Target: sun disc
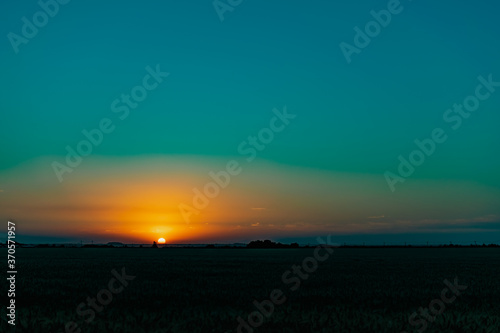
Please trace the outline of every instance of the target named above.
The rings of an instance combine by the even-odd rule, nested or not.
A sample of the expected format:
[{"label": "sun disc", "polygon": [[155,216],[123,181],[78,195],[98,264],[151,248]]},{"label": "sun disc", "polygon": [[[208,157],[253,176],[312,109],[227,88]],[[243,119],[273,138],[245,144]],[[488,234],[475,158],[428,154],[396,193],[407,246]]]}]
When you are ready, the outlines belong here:
[{"label": "sun disc", "polygon": [[158,241],[159,244],[164,244],[166,242],[164,238],[159,238]]}]

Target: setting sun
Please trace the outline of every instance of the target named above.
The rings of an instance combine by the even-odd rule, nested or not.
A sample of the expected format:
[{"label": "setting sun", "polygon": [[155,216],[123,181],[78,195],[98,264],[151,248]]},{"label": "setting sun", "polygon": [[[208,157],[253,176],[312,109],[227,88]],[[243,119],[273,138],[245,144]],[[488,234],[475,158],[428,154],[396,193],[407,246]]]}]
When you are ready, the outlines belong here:
[{"label": "setting sun", "polygon": [[159,238],[158,241],[159,244],[164,244],[166,242],[164,238]]}]

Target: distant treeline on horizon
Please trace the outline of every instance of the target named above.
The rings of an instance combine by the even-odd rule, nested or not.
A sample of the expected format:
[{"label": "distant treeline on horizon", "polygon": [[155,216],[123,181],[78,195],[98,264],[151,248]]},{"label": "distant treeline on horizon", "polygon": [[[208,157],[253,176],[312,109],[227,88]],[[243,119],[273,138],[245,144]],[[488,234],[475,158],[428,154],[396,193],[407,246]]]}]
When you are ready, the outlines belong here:
[{"label": "distant treeline on horizon", "polygon": [[[16,247],[33,248],[168,248],[225,249],[287,249],[310,248],[314,248],[319,245],[340,248],[483,248],[500,247],[500,244],[484,244],[480,245],[476,244],[465,245],[451,244],[413,244],[395,245],[385,244],[381,245],[349,244],[346,243],[335,246],[324,244],[308,245],[299,245],[298,243],[284,244],[267,240],[255,240],[247,244],[243,243],[223,244],[162,244],[158,245],[155,241],[153,244],[127,244],[119,242],[110,242],[106,244],[85,244],[81,243],[65,244],[25,244],[16,242]],[[7,247],[6,243],[0,243],[0,247]]]}]

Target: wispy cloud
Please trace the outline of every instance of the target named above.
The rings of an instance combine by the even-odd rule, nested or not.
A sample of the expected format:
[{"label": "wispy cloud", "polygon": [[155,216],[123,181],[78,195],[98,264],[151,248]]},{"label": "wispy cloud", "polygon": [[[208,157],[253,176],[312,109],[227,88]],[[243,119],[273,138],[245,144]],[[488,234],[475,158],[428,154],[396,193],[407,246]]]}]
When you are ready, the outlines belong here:
[{"label": "wispy cloud", "polygon": [[378,219],[385,218],[385,215],[380,215],[382,216],[371,216],[367,218],[369,219]]}]

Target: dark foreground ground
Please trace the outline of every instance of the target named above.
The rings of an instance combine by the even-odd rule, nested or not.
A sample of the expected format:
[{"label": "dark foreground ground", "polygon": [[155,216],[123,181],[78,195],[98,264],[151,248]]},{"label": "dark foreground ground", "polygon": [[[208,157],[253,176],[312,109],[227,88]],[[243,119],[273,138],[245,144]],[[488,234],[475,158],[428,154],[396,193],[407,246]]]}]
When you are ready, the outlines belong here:
[{"label": "dark foreground ground", "polygon": [[[310,273],[304,271],[287,273],[295,265],[302,265],[304,259],[314,256],[314,249],[253,250],[241,249],[17,249],[16,316],[16,332],[42,332],[46,333],[69,332],[238,332],[237,316],[241,316],[247,323],[240,327],[240,332],[399,332],[425,332],[500,332],[500,248],[448,249],[345,249],[339,248],[314,270],[313,261],[305,260]],[[273,289],[280,289],[283,293],[272,312],[268,302],[264,302],[264,316],[255,312],[251,319],[255,327],[250,326],[248,316],[258,308],[252,303],[268,300]],[[5,277],[1,282],[2,316],[0,332],[12,332],[12,327],[6,323],[7,286]],[[111,285],[116,294],[109,292],[109,282],[114,278],[113,269],[122,275],[122,270],[136,278],[123,283],[117,282]],[[457,297],[444,282],[445,278],[453,285],[456,276],[459,285],[468,287]],[[86,304],[88,298],[96,298],[98,294],[105,305],[95,304],[96,310]],[[70,327],[66,332],[64,327],[69,322],[75,322],[79,328]],[[421,307],[423,312],[413,316],[411,325],[408,318]],[[443,288],[448,288],[444,295],[448,303],[441,301]],[[431,303],[437,316],[427,309]]]}]

